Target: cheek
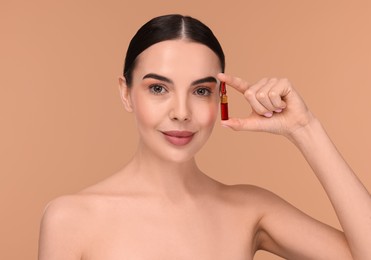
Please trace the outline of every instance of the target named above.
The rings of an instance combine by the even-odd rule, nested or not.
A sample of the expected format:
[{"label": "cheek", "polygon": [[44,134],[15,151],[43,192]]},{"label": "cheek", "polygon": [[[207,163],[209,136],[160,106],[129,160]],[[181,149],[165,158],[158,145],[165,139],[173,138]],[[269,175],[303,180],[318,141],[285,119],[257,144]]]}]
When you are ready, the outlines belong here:
[{"label": "cheek", "polygon": [[152,124],[153,119],[154,119],[150,109],[146,109],[145,110],[146,106],[142,106],[140,107],[135,109],[135,116],[137,120],[137,123],[141,125],[148,125]]},{"label": "cheek", "polygon": [[198,118],[198,120],[200,123],[201,121],[204,126],[210,126],[212,127],[214,125],[217,118],[219,109],[218,108],[218,104],[212,103],[202,109],[198,110],[196,114]]},{"label": "cheek", "polygon": [[134,100],[133,101],[133,108],[136,120],[138,125],[143,125],[141,126],[149,125],[153,125],[157,124],[159,119],[161,116],[161,110],[162,112],[161,106],[157,104],[157,105],[144,98],[138,98]]}]

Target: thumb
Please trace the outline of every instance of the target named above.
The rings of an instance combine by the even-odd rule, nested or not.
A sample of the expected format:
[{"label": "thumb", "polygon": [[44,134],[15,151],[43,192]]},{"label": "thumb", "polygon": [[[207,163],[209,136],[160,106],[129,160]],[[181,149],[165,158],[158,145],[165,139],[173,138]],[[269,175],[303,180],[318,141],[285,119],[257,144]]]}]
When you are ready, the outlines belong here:
[{"label": "thumb", "polygon": [[258,122],[254,118],[250,117],[242,119],[240,118],[231,118],[228,120],[222,120],[221,122],[221,126],[230,128],[236,131],[244,131],[242,130],[249,131],[257,131],[259,130],[259,126]]}]

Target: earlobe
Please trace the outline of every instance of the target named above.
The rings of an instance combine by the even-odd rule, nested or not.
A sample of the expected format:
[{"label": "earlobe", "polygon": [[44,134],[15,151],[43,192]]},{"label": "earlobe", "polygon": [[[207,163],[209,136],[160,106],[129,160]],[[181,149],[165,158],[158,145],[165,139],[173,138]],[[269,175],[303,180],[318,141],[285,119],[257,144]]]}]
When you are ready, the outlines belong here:
[{"label": "earlobe", "polygon": [[126,80],[124,77],[120,76],[119,79],[119,86],[120,96],[125,108],[128,112],[132,112],[133,111],[131,99],[130,94],[130,89],[127,85]]}]

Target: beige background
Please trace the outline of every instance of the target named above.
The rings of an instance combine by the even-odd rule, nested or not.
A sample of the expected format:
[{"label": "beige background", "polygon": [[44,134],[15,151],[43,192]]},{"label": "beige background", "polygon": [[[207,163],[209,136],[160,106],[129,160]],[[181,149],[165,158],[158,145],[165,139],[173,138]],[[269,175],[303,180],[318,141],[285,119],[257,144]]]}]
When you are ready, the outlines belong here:
[{"label": "beige background", "polygon": [[[371,147],[371,106],[370,102],[371,90],[371,1],[291,1],[287,0],[227,1],[220,3],[213,1],[81,1],[11,1],[1,0],[0,5],[0,121],[0,171],[1,175],[0,188],[0,259],[36,259],[39,222],[46,203],[57,196],[76,192],[118,171],[130,157],[136,146],[136,134],[131,114],[125,112],[120,102],[116,79],[121,73],[124,56],[130,38],[143,23],[154,16],[169,13],[181,13],[197,17],[211,27],[223,45],[227,59],[227,72],[255,82],[264,76],[288,77],[292,81],[314,113],[320,118],[339,149],[367,187],[371,189],[370,163]],[[236,133],[220,127],[218,122],[211,139],[198,156],[199,165],[211,176],[225,183],[251,183],[270,189],[309,214],[331,225],[339,226],[330,204],[318,182],[295,147],[283,138],[262,133]],[[230,113],[235,116],[249,113],[246,105],[240,96],[230,92]],[[279,259],[267,253],[258,253],[256,259]]]}]

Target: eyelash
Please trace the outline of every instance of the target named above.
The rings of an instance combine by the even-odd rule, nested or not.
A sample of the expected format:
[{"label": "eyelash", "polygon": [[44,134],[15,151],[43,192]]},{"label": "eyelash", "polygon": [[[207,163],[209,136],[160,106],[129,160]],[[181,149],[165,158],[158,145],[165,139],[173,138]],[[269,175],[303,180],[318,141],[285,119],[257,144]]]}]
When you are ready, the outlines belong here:
[{"label": "eyelash", "polygon": [[[153,84],[149,86],[149,88],[150,92],[155,95],[162,95],[168,92],[166,88],[163,86],[159,84]],[[196,89],[193,93],[199,96],[206,97],[210,96],[213,93],[211,89],[206,87],[200,87]],[[198,93],[199,90],[206,91],[204,94]],[[160,92],[158,91],[160,88]],[[157,90],[154,89],[157,88]]]},{"label": "eyelash", "polygon": [[[149,86],[149,89],[152,94],[157,95],[162,95],[166,93],[167,91],[165,87],[160,85],[161,84],[153,84]],[[161,88],[161,92],[159,92],[155,91],[155,87],[156,89],[157,87]],[[163,92],[164,91],[166,92]]]},{"label": "eyelash", "polygon": [[[199,87],[201,88],[197,88],[194,92],[195,94],[206,97],[211,95],[213,93],[211,89],[206,87]],[[200,94],[196,93],[200,90],[206,91],[206,94]]]}]

